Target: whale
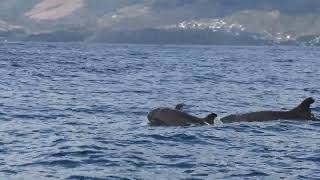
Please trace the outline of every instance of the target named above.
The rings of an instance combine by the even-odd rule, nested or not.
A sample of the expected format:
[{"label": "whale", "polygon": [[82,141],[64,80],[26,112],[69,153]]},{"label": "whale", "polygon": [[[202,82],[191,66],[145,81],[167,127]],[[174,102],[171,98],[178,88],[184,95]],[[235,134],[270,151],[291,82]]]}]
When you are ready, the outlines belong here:
[{"label": "whale", "polygon": [[311,97],[304,99],[299,105],[292,109],[288,111],[262,111],[252,112],[241,114],[232,114],[221,118],[220,121],[223,123],[246,122],[259,122],[277,120],[313,120],[311,121],[319,120],[311,113],[311,109],[310,106],[316,101]]},{"label": "whale", "polygon": [[185,112],[183,112],[183,108],[184,104],[178,104],[174,109],[165,107],[163,108],[158,108],[154,109],[149,113],[147,117],[149,121],[149,124],[153,126],[180,126],[201,125],[209,125],[214,124],[214,121],[217,116],[217,114],[213,113],[211,113],[205,117],[201,118],[197,117]]}]

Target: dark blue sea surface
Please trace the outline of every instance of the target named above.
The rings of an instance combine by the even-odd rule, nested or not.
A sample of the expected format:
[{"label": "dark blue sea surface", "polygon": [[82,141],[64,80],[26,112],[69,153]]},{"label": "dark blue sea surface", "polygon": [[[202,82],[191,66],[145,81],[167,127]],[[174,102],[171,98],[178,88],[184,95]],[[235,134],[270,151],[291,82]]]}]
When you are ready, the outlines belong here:
[{"label": "dark blue sea surface", "polygon": [[284,47],[280,46],[264,47],[143,45],[74,44],[54,43],[1,43],[0,48],[0,179],[96,179],[247,179],[320,179],[320,122],[276,121],[271,122],[222,124],[211,126],[173,127],[153,127],[148,125],[146,116],[151,109],[158,107],[173,107],[178,103],[186,103],[188,112],[200,116],[205,116],[212,111],[222,116],[232,113],[248,112],[259,110],[287,110],[297,105],[306,97],[315,97],[316,103],[312,105],[314,113],[320,116],[320,49],[309,47]]}]

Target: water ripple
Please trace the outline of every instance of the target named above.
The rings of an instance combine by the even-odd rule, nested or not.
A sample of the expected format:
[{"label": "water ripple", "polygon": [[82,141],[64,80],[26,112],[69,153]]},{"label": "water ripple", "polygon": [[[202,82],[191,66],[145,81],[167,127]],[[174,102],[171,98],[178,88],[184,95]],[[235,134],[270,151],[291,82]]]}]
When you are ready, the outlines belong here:
[{"label": "water ripple", "polygon": [[320,122],[277,121],[258,123],[245,123],[225,124],[214,126],[171,128],[148,126],[146,115],[152,109],[160,106],[173,107],[178,103],[186,103],[188,112],[203,117],[212,111],[222,116],[227,114],[263,110],[291,109],[304,98],[311,96],[317,100],[311,110],[320,117],[319,95],[320,83],[319,59],[320,53],[317,48],[293,47],[236,47],[152,45],[124,45],[61,43],[8,43],[0,46],[0,123],[0,179],[90,179],[94,180],[107,179],[313,179],[319,179],[320,145]]}]

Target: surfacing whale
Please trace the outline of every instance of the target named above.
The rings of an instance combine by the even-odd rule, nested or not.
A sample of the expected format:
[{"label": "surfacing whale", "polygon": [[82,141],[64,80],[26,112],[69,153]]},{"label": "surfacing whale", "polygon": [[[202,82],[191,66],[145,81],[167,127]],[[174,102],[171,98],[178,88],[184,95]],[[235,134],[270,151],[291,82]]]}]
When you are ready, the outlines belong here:
[{"label": "surfacing whale", "polygon": [[180,104],[176,105],[175,109],[169,108],[158,108],[153,110],[149,113],[147,117],[150,123],[150,125],[159,126],[189,126],[194,124],[197,125],[205,125],[214,124],[214,119],[218,116],[214,113],[210,113],[207,117],[203,118],[199,118],[182,111],[182,109],[184,104]]},{"label": "surfacing whale", "polygon": [[223,123],[244,122],[258,122],[276,120],[317,120],[313,114],[311,112],[310,106],[316,101],[312,98],[310,97],[305,99],[301,104],[289,111],[264,111],[254,112],[242,114],[232,114],[227,116],[220,119]]}]

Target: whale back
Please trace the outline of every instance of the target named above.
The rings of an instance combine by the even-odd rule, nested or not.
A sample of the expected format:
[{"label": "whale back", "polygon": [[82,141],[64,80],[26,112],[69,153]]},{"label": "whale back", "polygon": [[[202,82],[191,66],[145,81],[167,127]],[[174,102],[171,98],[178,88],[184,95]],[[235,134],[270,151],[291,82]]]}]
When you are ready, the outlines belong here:
[{"label": "whale back", "polygon": [[241,114],[232,114],[221,118],[222,123],[242,122],[246,122],[265,121],[278,120],[280,119],[285,120],[283,119],[292,120],[317,120],[313,114],[312,115],[310,106],[315,102],[313,98],[307,98],[301,102],[298,106],[289,111],[263,111],[253,112]]},{"label": "whale back", "polygon": [[188,126],[193,124],[202,125],[213,124],[214,120],[217,116],[217,115],[213,113],[208,115],[206,118],[199,118],[182,111],[176,109],[166,108],[158,108],[153,110],[149,113],[147,117],[150,123],[150,125],[161,126]]},{"label": "whale back", "polygon": [[171,126],[187,126],[195,122],[199,121],[199,118],[192,116],[186,113],[179,110],[168,108],[157,108],[149,113],[148,118],[149,122],[150,120],[151,125]]}]

